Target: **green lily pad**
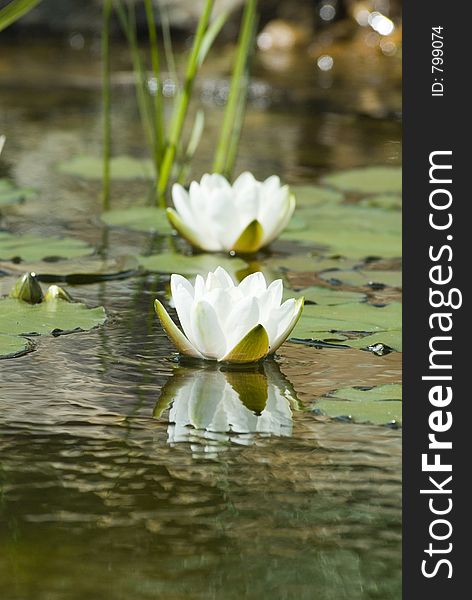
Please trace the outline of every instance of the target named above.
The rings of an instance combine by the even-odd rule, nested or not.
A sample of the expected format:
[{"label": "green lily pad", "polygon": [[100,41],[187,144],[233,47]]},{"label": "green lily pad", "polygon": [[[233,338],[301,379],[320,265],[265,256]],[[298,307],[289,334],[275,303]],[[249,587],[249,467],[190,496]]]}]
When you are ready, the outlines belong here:
[{"label": "green lily pad", "polygon": [[345,342],[348,345],[353,348],[360,349],[367,349],[376,346],[377,344],[381,344],[399,352],[402,352],[402,332],[399,328],[394,330],[386,331],[376,333],[353,340],[351,339]]},{"label": "green lily pad", "polygon": [[392,166],[373,166],[375,167],[359,168],[337,172],[324,177],[322,183],[346,192],[352,192],[368,194],[401,193],[402,187],[401,168]]},{"label": "green lily pad", "polygon": [[183,255],[175,253],[164,253],[143,257],[139,257],[139,263],[145,270],[162,273],[174,273],[186,275],[206,274],[210,271],[214,271],[219,265],[230,273],[234,274],[239,271],[246,269],[248,265],[241,259],[236,257],[232,258],[215,254],[201,254],[190,256]]},{"label": "green lily pad", "polygon": [[315,403],[314,407],[330,417],[347,416],[358,422],[368,422],[376,424],[385,424],[391,422],[401,423],[402,411],[402,387],[398,384],[386,384],[367,389],[353,387],[340,389],[328,395],[330,399],[323,399]]},{"label": "green lily pad", "polygon": [[378,307],[365,303],[354,303],[332,306],[309,305],[305,307],[302,316],[293,333],[293,337],[305,339],[313,339],[313,333],[323,331],[330,332],[334,331],[347,332],[376,332],[396,330],[401,329],[401,304],[395,302],[383,307]]},{"label": "green lily pad", "polygon": [[[128,156],[117,156],[110,159],[110,173],[111,179],[119,180],[140,179],[151,179],[153,175],[153,165],[151,160],[147,159],[139,159]],[[101,180],[103,176],[103,162],[101,157],[84,155],[75,157],[67,161],[62,162],[58,164],[57,169],[60,173],[76,176],[86,179],[95,180]]]},{"label": "green lily pad", "polygon": [[45,237],[26,235],[17,236],[6,232],[0,232],[0,260],[11,260],[20,258],[25,261],[37,261],[42,259],[61,258],[73,258],[86,255],[93,252],[93,248],[82,240],[71,238]]},{"label": "green lily pad", "polygon": [[102,221],[108,225],[114,227],[120,227],[138,231],[153,232],[157,232],[161,234],[171,234],[172,228],[168,220],[165,209],[153,207],[140,206],[123,209],[111,210],[104,213],[101,217]]},{"label": "green lily pad", "polygon": [[320,273],[327,270],[340,269],[348,269],[356,264],[356,262],[348,259],[340,258],[322,258],[308,254],[297,255],[274,257],[267,259],[262,265],[270,269],[294,272],[305,272]]},{"label": "green lily pad", "polygon": [[5,179],[0,179],[0,207],[2,206],[19,203],[24,201],[36,195],[36,192],[30,188],[18,188],[13,185],[9,180]]},{"label": "green lily pad", "polygon": [[351,387],[339,389],[334,392],[329,394],[329,397],[342,399],[355,402],[374,401],[383,401],[402,400],[402,388],[401,384],[384,384],[370,388]]},{"label": "green lily pad", "polygon": [[379,209],[361,207],[356,205],[340,205],[336,206],[323,206],[307,209],[301,209],[296,217],[282,234],[281,238],[322,248],[322,253],[326,256],[336,256],[340,255],[352,258],[363,258],[369,256],[392,257],[401,256],[402,249],[401,240],[401,216],[398,212]]},{"label": "green lily pad", "polygon": [[397,401],[368,401],[357,403],[347,401],[329,400],[321,400],[315,404],[315,407],[324,414],[333,418],[340,417],[348,417],[358,423],[369,423],[381,425],[393,422],[400,424],[402,415],[402,403]]},{"label": "green lily pad", "polygon": [[82,303],[72,303],[59,299],[55,301],[32,305],[16,299],[6,297],[0,300],[0,332],[4,334],[23,335],[43,335],[52,334],[56,335],[92,329],[104,323],[106,319],[105,309],[101,307],[90,309]]},{"label": "green lily pad", "polygon": [[337,283],[357,287],[368,287],[373,288],[382,286],[402,288],[402,273],[398,271],[373,271],[363,270],[354,270],[338,270],[326,271],[320,274],[320,278],[331,283]]},{"label": "green lily pad", "polygon": [[402,208],[402,196],[398,194],[381,194],[368,197],[363,199],[359,202],[360,206],[374,207],[392,210],[398,210]]},{"label": "green lily pad", "polygon": [[28,340],[24,338],[16,336],[0,334],[0,359],[14,358],[25,354],[33,349],[33,344]]},{"label": "green lily pad", "polygon": [[294,291],[289,289],[285,291],[284,295],[285,299],[292,297],[299,297],[303,296],[305,299],[305,306],[308,303],[313,303],[319,305],[331,306],[356,302],[362,302],[366,300],[366,295],[361,293],[334,290],[317,286],[313,286],[300,290]]},{"label": "green lily pad", "polygon": [[73,284],[88,283],[116,279],[121,279],[135,274],[139,269],[139,264],[135,256],[121,256],[113,259],[87,258],[88,257],[51,262],[44,261],[32,262],[22,262],[18,264],[13,262],[0,262],[0,270],[10,274],[20,274],[24,272],[34,272],[39,280],[46,282],[65,282]]},{"label": "green lily pad", "polygon": [[344,197],[342,193],[325,187],[314,185],[300,185],[296,186],[289,186],[296,199],[296,207],[315,206],[326,204],[338,204],[343,201]]}]

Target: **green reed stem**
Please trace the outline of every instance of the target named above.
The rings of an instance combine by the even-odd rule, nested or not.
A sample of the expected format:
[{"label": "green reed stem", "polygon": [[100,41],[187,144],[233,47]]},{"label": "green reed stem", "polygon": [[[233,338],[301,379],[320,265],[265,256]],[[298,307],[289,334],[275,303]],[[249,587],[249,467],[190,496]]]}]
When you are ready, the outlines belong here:
[{"label": "green reed stem", "polygon": [[165,6],[159,5],[160,16],[164,50],[166,65],[172,80],[177,86],[178,80],[177,71],[170,30],[170,25],[167,5]]},{"label": "green reed stem", "polygon": [[255,47],[255,40],[257,32],[258,19],[257,15],[253,22],[249,55],[247,61],[244,74],[241,83],[241,88],[238,100],[231,137],[226,156],[226,160],[223,174],[229,179],[232,177],[237,157],[246,110],[250,81],[250,69]]},{"label": "green reed stem", "polygon": [[165,206],[165,195],[174,164],[177,148],[181,135],[191,96],[193,85],[198,67],[201,47],[209,22],[211,14],[213,8],[214,0],[206,0],[205,6],[199,21],[195,37],[187,65],[183,90],[180,94],[177,100],[170,128],[167,147],[162,162],[158,185],[158,194],[161,205]]},{"label": "green reed stem", "polygon": [[[231,140],[233,135],[233,131],[237,118],[242,119],[245,110],[239,116],[241,101],[241,96],[244,92],[244,87],[245,71],[248,63],[248,59],[251,49],[254,36],[256,17],[257,0],[247,0],[244,11],[242,20],[242,24],[229,92],[227,104],[224,115],[222,128],[220,137],[215,154],[213,169],[214,173],[225,173],[227,170],[228,152],[231,145]],[[232,153],[234,156],[230,159],[234,162],[236,149],[232,148]]]},{"label": "green reed stem", "polygon": [[6,28],[35,7],[42,0],[13,0],[4,7],[0,9],[0,31]]},{"label": "green reed stem", "polygon": [[103,165],[102,198],[102,207],[105,211],[110,209],[110,166],[111,144],[111,100],[110,67],[110,24],[112,12],[112,0],[104,0],[102,14],[103,20],[101,46],[102,56],[102,107],[103,113],[102,117],[103,121]]},{"label": "green reed stem", "polygon": [[153,156],[155,145],[153,122],[153,109],[151,104],[147,86],[146,72],[144,68],[140,54],[136,36],[136,31],[134,15],[134,8],[130,5],[128,15],[124,9],[121,0],[114,0],[114,5],[120,21],[123,30],[127,38],[130,50],[135,76],[135,82],[137,102],[144,133]]},{"label": "green reed stem", "polygon": [[161,157],[165,142],[163,113],[161,89],[160,64],[160,59],[152,0],[145,0],[145,6],[151,54],[151,62],[153,74],[156,81],[156,90],[154,96],[154,122],[155,150],[154,154],[156,173],[159,172]]}]

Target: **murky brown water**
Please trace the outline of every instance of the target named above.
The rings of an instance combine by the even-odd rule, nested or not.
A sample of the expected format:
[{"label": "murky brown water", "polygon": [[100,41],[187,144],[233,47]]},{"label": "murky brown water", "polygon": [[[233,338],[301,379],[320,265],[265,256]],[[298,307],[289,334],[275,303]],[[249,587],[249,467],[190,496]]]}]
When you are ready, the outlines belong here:
[{"label": "murky brown water", "polygon": [[[225,435],[188,430],[185,439],[178,441],[166,407],[160,418],[152,418],[163,387],[181,368],[173,360],[173,352],[152,314],[152,300],[165,289],[166,277],[152,276],[69,288],[74,296],[92,305],[105,304],[111,318],[103,328],[87,333],[38,340],[38,350],[22,358],[0,362],[0,596],[6,600],[74,600],[256,598],[341,600],[400,599],[401,473],[401,435],[398,429],[330,421],[311,412],[312,400],[339,387],[397,382],[402,378],[399,353],[380,357],[356,350],[316,349],[287,344],[280,353],[278,377],[293,387],[300,405],[277,413],[268,431],[280,425],[279,435],[246,432],[241,424]],[[97,91],[98,66],[95,56],[54,46],[37,48],[34,63],[27,48],[1,49],[0,129],[8,136],[8,172],[20,184],[39,188],[39,200],[7,213],[0,225],[12,231],[76,236],[98,246],[104,255],[158,249],[161,241],[144,234],[111,230],[107,236],[98,220],[98,185],[56,175],[52,166],[61,159],[83,152],[98,153],[100,146],[100,100]],[[399,164],[400,126],[389,107],[382,116],[368,109],[397,87],[397,78],[368,81],[363,70],[346,70],[321,87],[314,64],[297,60],[297,70],[273,73],[260,64],[255,70],[263,85],[250,108],[237,171],[249,168],[261,177],[275,171],[290,183],[310,182],[329,169],[379,163]],[[114,90],[114,152],[143,154],[142,139],[131,88],[121,83]],[[208,170],[220,114],[206,101],[210,134],[204,138],[194,170]],[[147,192],[141,184],[115,184],[114,206],[122,206]],[[206,69],[217,80],[227,63],[220,58]],[[12,278],[0,278],[1,292],[7,291]],[[365,99],[366,84],[371,91],[370,104]],[[235,423],[248,415],[231,415]]]}]

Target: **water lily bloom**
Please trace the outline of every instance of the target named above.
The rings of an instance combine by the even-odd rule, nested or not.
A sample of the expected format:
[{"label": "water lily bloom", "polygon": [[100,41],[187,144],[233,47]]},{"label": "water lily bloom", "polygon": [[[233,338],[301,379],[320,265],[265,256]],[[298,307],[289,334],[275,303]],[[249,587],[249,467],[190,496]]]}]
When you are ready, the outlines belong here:
[{"label": "water lily bloom", "polygon": [[220,361],[241,363],[254,362],[274,353],[290,334],[300,317],[303,307],[303,298],[296,300],[292,298],[282,303],[283,285],[281,280],[276,280],[268,286],[263,274],[259,272],[247,276],[239,285],[235,285],[229,274],[219,266],[214,272],[210,272],[205,279],[198,274],[194,285],[182,276],[174,274],[171,277],[171,289],[172,297],[183,332],[178,329],[160,302],[155,299],[155,309],[162,325],[168,336],[182,354],[198,358]]},{"label": "water lily bloom", "polygon": [[179,184],[173,184],[172,195],[175,209],[167,208],[167,214],[170,222],[180,235],[196,248],[209,252],[232,251],[239,253],[252,253],[269,244],[278,237],[289,222],[295,208],[295,198],[287,185],[281,186],[279,177],[272,176],[262,182],[257,181],[251,173],[245,171],[231,185],[224,176],[216,174],[204,174],[200,182],[192,181],[188,192]]}]

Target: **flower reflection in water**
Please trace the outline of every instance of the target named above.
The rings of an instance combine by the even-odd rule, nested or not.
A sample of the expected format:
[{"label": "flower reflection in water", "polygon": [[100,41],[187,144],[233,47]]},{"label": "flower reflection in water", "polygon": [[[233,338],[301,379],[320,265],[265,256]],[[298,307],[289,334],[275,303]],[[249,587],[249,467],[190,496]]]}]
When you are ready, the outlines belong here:
[{"label": "flower reflection in water", "polygon": [[160,418],[166,409],[170,407],[169,413],[168,442],[171,444],[179,442],[205,442],[204,447],[192,449],[211,453],[223,449],[230,442],[246,445],[253,443],[257,434],[261,435],[290,436],[292,432],[292,412],[300,406],[291,385],[281,372],[276,362],[269,360],[250,369],[232,369],[214,365],[197,368],[182,366],[176,367],[174,374],[163,388],[154,410],[154,417]]}]

